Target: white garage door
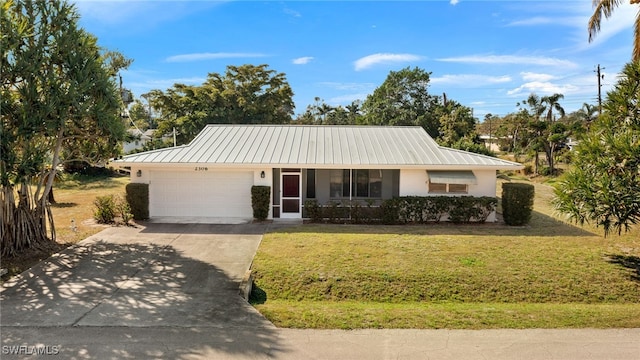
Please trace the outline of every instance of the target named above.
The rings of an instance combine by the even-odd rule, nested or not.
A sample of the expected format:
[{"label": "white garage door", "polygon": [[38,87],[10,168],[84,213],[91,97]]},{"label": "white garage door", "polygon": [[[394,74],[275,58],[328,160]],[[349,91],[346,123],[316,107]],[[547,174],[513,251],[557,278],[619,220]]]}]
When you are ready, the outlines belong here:
[{"label": "white garage door", "polygon": [[253,183],[253,172],[244,171],[240,172],[210,171],[158,171],[150,173],[150,217],[225,217],[252,218],[251,195],[251,187]]}]

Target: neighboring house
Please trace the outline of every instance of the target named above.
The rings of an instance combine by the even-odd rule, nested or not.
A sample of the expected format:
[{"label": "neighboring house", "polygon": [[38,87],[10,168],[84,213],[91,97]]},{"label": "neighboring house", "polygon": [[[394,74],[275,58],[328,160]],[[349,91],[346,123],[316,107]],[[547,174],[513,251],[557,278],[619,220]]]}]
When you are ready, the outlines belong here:
[{"label": "neighboring house", "polygon": [[128,132],[135,140],[128,142],[127,141],[123,142],[123,153],[126,154],[133,152],[131,151],[142,149],[146,143],[152,140],[155,129],[149,129],[143,132],[136,128],[133,129],[127,129]]},{"label": "neighboring house", "polygon": [[496,153],[500,152],[500,146],[499,141],[500,139],[494,136],[486,135],[480,135],[479,137],[481,141],[483,141],[486,147],[490,150]]},{"label": "neighboring house", "polygon": [[577,140],[571,139],[573,138],[568,138],[566,142],[566,146],[570,149],[569,150],[573,151],[575,148],[579,143],[579,141]]},{"label": "neighboring house", "polygon": [[[521,169],[522,165],[500,159],[439,146],[421,127],[361,126],[243,125],[209,125],[188,145],[145,152],[126,156],[114,161],[114,165],[131,167],[131,182],[149,183],[149,217],[218,218],[252,219],[251,190],[252,185],[266,185],[272,188],[271,208],[269,218],[301,218],[304,200],[315,199],[322,205],[332,201],[356,200],[377,202],[397,196],[463,195],[484,196],[496,196],[496,171]],[[487,221],[495,221],[494,213]]]}]

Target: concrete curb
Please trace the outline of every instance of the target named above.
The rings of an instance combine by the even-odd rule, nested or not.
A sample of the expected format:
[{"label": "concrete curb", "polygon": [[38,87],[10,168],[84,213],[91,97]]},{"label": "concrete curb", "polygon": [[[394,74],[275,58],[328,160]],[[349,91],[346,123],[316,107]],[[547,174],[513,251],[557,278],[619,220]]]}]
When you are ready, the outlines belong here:
[{"label": "concrete curb", "polygon": [[252,290],[254,277],[252,271],[253,270],[247,270],[244,275],[240,284],[239,294],[244,300],[248,302]]}]

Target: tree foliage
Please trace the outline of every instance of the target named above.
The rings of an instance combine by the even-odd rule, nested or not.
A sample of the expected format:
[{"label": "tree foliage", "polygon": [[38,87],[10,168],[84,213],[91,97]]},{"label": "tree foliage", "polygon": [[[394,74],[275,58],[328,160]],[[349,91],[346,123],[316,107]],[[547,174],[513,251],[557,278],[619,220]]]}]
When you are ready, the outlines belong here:
[{"label": "tree foliage", "polygon": [[555,205],[558,210],[566,214],[574,221],[580,224],[591,222],[604,229],[605,235],[615,232],[619,234],[640,221],[640,62],[637,61],[626,65],[618,82],[612,91],[608,93],[603,113],[592,125],[589,131],[576,148],[575,165],[557,185]]},{"label": "tree foliage", "polygon": [[62,160],[63,152],[66,160],[79,157],[99,160],[117,153],[117,143],[123,138],[125,129],[119,113],[120,105],[119,93],[112,75],[118,65],[108,60],[115,57],[101,53],[95,38],[77,26],[78,16],[73,6],[64,2],[40,0],[2,1],[1,28],[1,90],[0,102],[2,126],[0,130],[0,216],[2,220],[1,251],[3,255],[13,255],[26,248],[42,246],[55,239],[55,228],[47,200],[54,178],[53,173]]},{"label": "tree foliage", "polygon": [[244,65],[242,66],[228,66],[225,74],[210,73],[202,85],[196,86],[177,84],[165,91],[154,90],[147,94],[154,110],[159,113],[157,136],[173,133],[175,127],[177,134],[177,140],[179,144],[187,143],[192,139],[208,124],[289,124],[293,113],[293,92],[284,74],[268,69],[268,65]]},{"label": "tree foliage", "polygon": [[539,162],[538,157],[539,152],[544,151],[549,167],[549,173],[555,174],[555,154],[558,149],[566,140],[568,136],[568,129],[564,123],[557,121],[554,111],[562,118],[565,114],[564,108],[560,105],[559,101],[565,97],[561,94],[556,94],[540,97],[533,92],[521,105],[526,107],[522,107],[519,114],[521,118],[528,118],[528,123],[526,127],[528,134],[524,139],[526,140],[526,149],[534,153],[535,161],[535,173],[538,173]]},{"label": "tree foliage", "polygon": [[[590,19],[588,24],[589,42],[593,41],[597,33],[600,32],[602,17],[609,18],[615,10],[624,0],[593,0],[594,12]],[[633,50],[632,57],[633,61],[640,61],[640,8],[637,13],[635,22]],[[630,4],[640,4],[640,0],[629,0]]]},{"label": "tree foliage", "polygon": [[362,124],[373,125],[392,125],[405,126],[414,125],[421,126],[434,138],[439,136],[440,124],[435,109],[439,101],[438,97],[427,93],[431,74],[419,68],[412,69],[408,67],[398,71],[391,71],[385,80],[364,102],[362,108],[364,115]]},{"label": "tree foliage", "polygon": [[359,123],[362,117],[361,108],[361,103],[357,100],[346,106],[332,106],[326,103],[320,98],[316,96],[314,104],[308,105],[304,113],[298,115],[294,121],[295,124],[318,125],[354,125]]}]

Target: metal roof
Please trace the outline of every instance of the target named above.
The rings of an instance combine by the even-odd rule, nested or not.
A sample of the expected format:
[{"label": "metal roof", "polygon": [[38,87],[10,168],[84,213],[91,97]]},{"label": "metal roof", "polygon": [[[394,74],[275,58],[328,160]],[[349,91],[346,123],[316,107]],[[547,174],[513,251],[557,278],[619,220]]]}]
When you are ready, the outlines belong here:
[{"label": "metal roof", "polygon": [[487,156],[441,147],[419,126],[404,127],[384,126],[328,126],[306,125],[208,125],[187,145],[127,155],[113,162],[123,166],[143,165],[200,164],[230,166],[268,165],[274,167],[303,167],[326,168],[344,167],[361,168],[401,168],[428,167],[433,169],[480,168],[511,169],[522,168],[520,164]]}]

